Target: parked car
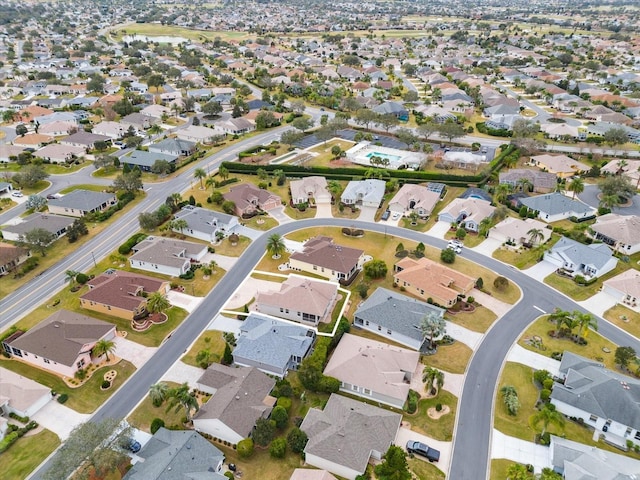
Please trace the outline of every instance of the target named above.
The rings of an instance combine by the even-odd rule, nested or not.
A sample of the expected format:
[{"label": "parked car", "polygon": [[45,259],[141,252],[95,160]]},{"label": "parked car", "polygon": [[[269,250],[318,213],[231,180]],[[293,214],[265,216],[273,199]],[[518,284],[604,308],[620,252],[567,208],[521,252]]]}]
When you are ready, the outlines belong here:
[{"label": "parked car", "polygon": [[11,196],[16,197],[22,197],[24,196],[22,192],[20,191],[13,191],[11,195]]},{"label": "parked car", "polygon": [[391,214],[392,213],[388,210],[384,211],[381,217],[381,220],[388,220]]},{"label": "parked car", "polygon": [[416,454],[424,457],[431,462],[438,462],[440,457],[440,451],[432,448],[423,443],[416,441],[412,441],[408,441],[406,446],[407,452]]},{"label": "parked car", "polygon": [[140,443],[134,439],[133,438],[129,440],[129,441],[126,448],[133,453],[136,453],[140,451],[142,447]]},{"label": "parked car", "polygon": [[392,215],[392,219],[394,220],[398,220],[400,218],[401,214],[397,212],[396,212]]},{"label": "parked car", "polygon": [[453,250],[456,254],[460,254],[462,251],[461,247],[451,244],[450,243],[447,247],[447,249],[449,249]]},{"label": "parked car", "polygon": [[463,247],[463,243],[459,240],[455,239],[451,239],[448,244],[451,245],[461,248]]}]

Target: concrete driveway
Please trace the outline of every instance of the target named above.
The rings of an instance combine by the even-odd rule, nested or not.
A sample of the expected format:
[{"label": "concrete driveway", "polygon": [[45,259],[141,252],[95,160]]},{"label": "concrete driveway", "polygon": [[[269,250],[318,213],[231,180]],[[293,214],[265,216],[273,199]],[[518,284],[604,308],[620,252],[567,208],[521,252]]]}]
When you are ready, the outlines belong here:
[{"label": "concrete driveway", "polygon": [[522,271],[522,272],[531,277],[541,282],[549,275],[555,271],[557,267],[551,263],[547,261],[543,260],[532,267]]},{"label": "concrete driveway", "polygon": [[616,299],[604,292],[600,292],[583,301],[577,303],[589,311],[599,316],[603,316],[604,312],[616,305],[618,303]]},{"label": "concrete driveway", "polygon": [[508,436],[495,429],[492,434],[492,439],[491,458],[500,459],[508,459],[523,464],[533,464],[535,472],[539,473],[544,468],[552,467],[549,457],[549,448],[545,446],[537,445],[532,442],[525,441],[517,438]]},{"label": "concrete driveway", "polygon": [[186,364],[179,360],[173,364],[171,368],[162,376],[162,381],[168,381],[175,382],[179,384],[182,384],[186,382],[191,386],[195,386],[198,380],[204,372],[203,369]]},{"label": "concrete driveway", "polygon": [[[474,351],[480,342],[483,336],[481,333],[472,331],[457,324],[447,320],[446,325],[446,333],[455,339],[463,343],[468,346]],[[457,315],[466,315],[461,313]],[[467,315],[473,315],[472,313]]]},{"label": "concrete driveway", "polygon": [[274,282],[258,279],[251,277],[247,277],[243,283],[239,286],[224,306],[223,309],[234,310],[242,307],[253,299],[258,291],[274,290],[279,284],[274,285]]},{"label": "concrete driveway", "polygon": [[501,243],[499,240],[491,238],[487,238],[478,245],[469,249],[475,251],[476,251],[484,255],[491,256],[496,249],[500,247]]},{"label": "concrete driveway", "polygon": [[316,218],[333,218],[332,210],[331,208],[331,204],[329,203],[320,203],[316,204]]},{"label": "concrete driveway", "polygon": [[44,427],[53,432],[63,441],[67,439],[74,428],[88,420],[91,415],[87,414],[81,414],[75,411],[70,408],[60,404],[55,399],[51,401],[30,418],[34,420]]},{"label": "concrete driveway", "polygon": [[228,332],[233,333],[237,338],[240,333],[240,328],[243,322],[235,318],[231,318],[223,315],[217,315],[213,320],[207,327],[207,330],[217,330],[223,332]]},{"label": "concrete driveway", "polygon": [[147,347],[117,335],[114,340],[116,347],[115,353],[119,357],[132,363],[137,369],[141,367],[154,355],[158,348]]},{"label": "concrete driveway", "polygon": [[281,224],[286,223],[293,221],[293,219],[284,213],[284,206],[282,206],[270,210],[269,209],[268,214],[275,219]]},{"label": "concrete driveway", "polygon": [[478,302],[483,306],[494,312],[498,318],[500,318],[513,308],[513,305],[507,303],[499,300],[494,297],[474,288],[470,294]]},{"label": "concrete driveway", "polygon": [[375,216],[378,208],[374,207],[366,206],[362,206],[360,210],[360,214],[358,218],[359,221],[362,221],[375,222]]},{"label": "concrete driveway", "polygon": [[203,301],[204,297],[198,297],[179,292],[174,290],[170,290],[167,295],[167,298],[172,305],[182,308],[189,312],[191,312],[196,309],[199,304]]},{"label": "concrete driveway", "polygon": [[[435,440],[429,437],[410,430],[405,422],[403,421],[396,437],[394,444],[406,450],[406,445],[409,440],[419,441],[427,445],[440,451],[440,457],[439,462],[434,464],[448,476],[452,449],[452,443]],[[427,460],[421,456],[417,455],[415,457],[426,462]]]},{"label": "concrete driveway", "polygon": [[444,236],[449,230],[451,227],[451,223],[443,221],[438,221],[433,227],[426,232],[428,235],[439,238],[444,238]]},{"label": "concrete driveway", "polygon": [[514,344],[508,355],[506,360],[509,361],[519,363],[535,369],[543,369],[548,371],[553,375],[560,376],[559,367],[560,369],[560,362],[556,360],[531,351],[524,348],[517,344]]},{"label": "concrete driveway", "polygon": [[208,263],[213,260],[219,266],[224,270],[229,271],[235,264],[238,260],[238,257],[233,257],[216,254],[207,253],[202,259],[202,263]]}]

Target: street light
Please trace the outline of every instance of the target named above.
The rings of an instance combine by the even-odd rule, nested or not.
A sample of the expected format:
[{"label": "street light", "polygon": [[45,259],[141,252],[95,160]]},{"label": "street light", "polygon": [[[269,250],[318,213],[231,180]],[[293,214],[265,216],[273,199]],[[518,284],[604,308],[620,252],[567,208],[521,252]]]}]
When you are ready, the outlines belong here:
[{"label": "street light", "polygon": [[91,251],[92,259],[93,259],[94,267],[97,267],[96,259],[95,258],[94,253],[95,252]]}]

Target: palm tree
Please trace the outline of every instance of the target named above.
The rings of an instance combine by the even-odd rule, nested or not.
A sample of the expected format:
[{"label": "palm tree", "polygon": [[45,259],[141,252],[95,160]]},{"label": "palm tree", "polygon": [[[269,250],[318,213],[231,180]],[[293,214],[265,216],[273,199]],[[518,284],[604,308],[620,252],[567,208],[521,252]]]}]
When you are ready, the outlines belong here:
[{"label": "palm tree", "polygon": [[146,306],[147,310],[151,313],[161,313],[167,310],[171,305],[165,295],[160,292],[153,292],[148,296]]},{"label": "palm tree", "polygon": [[422,380],[425,384],[425,391],[426,391],[433,395],[440,390],[444,384],[444,373],[435,368],[426,366],[423,372]]},{"label": "palm tree", "polygon": [[604,195],[600,200],[600,207],[607,208],[611,210],[615,208],[620,205],[620,200],[619,196],[615,194],[610,194],[612,195]]},{"label": "palm tree", "polygon": [[208,266],[212,271],[214,274],[216,271],[216,267],[218,266],[216,261],[215,260],[211,260],[208,264]]},{"label": "palm tree", "polygon": [[166,412],[170,411],[174,406],[175,408],[174,412],[178,412],[180,408],[184,408],[187,422],[191,421],[192,416],[191,413],[193,411],[197,412],[199,409],[199,405],[197,399],[194,394],[191,393],[188,383],[185,382],[181,385],[168,391],[167,395],[169,402]]},{"label": "palm tree", "polygon": [[331,194],[334,199],[337,199],[339,195],[342,191],[342,186],[339,182],[335,180],[330,180],[327,185],[327,189]]},{"label": "palm tree", "polygon": [[271,255],[273,259],[279,259],[286,248],[284,240],[282,236],[276,233],[274,233],[268,237],[266,246],[267,252]]},{"label": "palm tree", "polygon": [[196,168],[194,172],[194,178],[198,179],[200,182],[200,189],[203,190],[204,188],[203,182],[203,178],[206,178],[207,175],[205,170],[202,168]]},{"label": "palm tree", "polygon": [[574,178],[569,185],[568,188],[569,191],[573,192],[573,197],[571,198],[575,199],[576,195],[582,193],[584,190],[584,181],[580,178]]},{"label": "palm tree", "polygon": [[164,402],[167,397],[169,390],[168,385],[164,382],[159,382],[150,386],[149,391],[149,395],[151,399],[154,406],[160,406]]},{"label": "palm tree", "polygon": [[498,203],[504,203],[507,197],[511,192],[512,188],[510,184],[502,183],[497,186],[495,190],[495,201]]},{"label": "palm tree", "polygon": [[557,329],[559,330],[562,324],[566,322],[566,320],[571,314],[567,311],[562,310],[560,309],[556,309],[549,317],[549,321],[556,323]]},{"label": "palm tree", "polygon": [[533,245],[537,244],[538,243],[544,239],[544,235],[541,229],[533,228],[526,233],[529,237],[529,242]]},{"label": "palm tree", "polygon": [[186,220],[182,219],[175,219],[169,223],[170,227],[173,230],[177,230],[182,234],[184,229],[188,228],[188,223]]},{"label": "palm tree", "polygon": [[534,415],[532,421],[535,428],[538,424],[542,423],[542,430],[540,435],[543,436],[546,432],[549,425],[554,424],[561,427],[564,426],[564,418],[561,413],[556,410],[555,405],[548,403],[543,408]]},{"label": "palm tree", "polygon": [[226,167],[222,166],[220,166],[218,170],[218,175],[224,180],[226,180],[229,176],[229,171]]},{"label": "palm tree", "polygon": [[579,333],[582,337],[586,338],[587,335],[590,328],[596,331],[598,330],[598,323],[596,318],[589,314],[584,314],[575,310],[573,315],[579,329]]},{"label": "palm tree", "polygon": [[216,184],[217,182],[214,177],[210,176],[205,180],[205,186],[208,187],[212,187],[212,190],[215,189]]},{"label": "palm tree", "polygon": [[161,125],[155,124],[148,129],[148,133],[151,135],[153,135],[158,134],[162,132],[162,127],[159,126]]},{"label": "palm tree", "polygon": [[446,321],[434,312],[429,312],[423,317],[420,325],[420,329],[424,338],[429,338],[429,348],[433,350],[436,346],[434,340],[434,338],[444,334],[446,331]]},{"label": "palm tree", "polygon": [[527,178],[520,178],[517,183],[520,185],[520,188],[523,193],[526,189],[526,191],[530,191],[530,189],[533,185],[531,181]]},{"label": "palm tree", "polygon": [[77,276],[80,272],[72,270],[67,270],[65,273],[65,280],[70,282],[69,283],[72,288],[74,284]]},{"label": "palm tree", "polygon": [[486,217],[480,221],[478,231],[479,235],[486,237],[488,235],[489,231],[492,226],[492,220],[490,217]]},{"label": "palm tree", "polygon": [[109,353],[114,353],[117,347],[115,342],[112,340],[102,339],[97,341],[93,348],[93,354],[99,357],[105,354],[107,362],[109,361]]}]

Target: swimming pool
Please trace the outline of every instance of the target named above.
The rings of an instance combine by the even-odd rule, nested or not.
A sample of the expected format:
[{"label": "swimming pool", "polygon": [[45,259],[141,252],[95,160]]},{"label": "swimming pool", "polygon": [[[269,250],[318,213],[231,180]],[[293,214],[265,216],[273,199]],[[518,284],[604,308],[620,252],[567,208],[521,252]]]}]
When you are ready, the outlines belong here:
[{"label": "swimming pool", "polygon": [[387,154],[378,152],[371,152],[367,154],[366,153],[366,157],[370,159],[371,157],[376,156],[382,159],[387,159],[391,164],[396,163],[402,158],[398,155]]}]

